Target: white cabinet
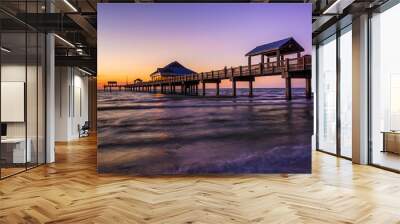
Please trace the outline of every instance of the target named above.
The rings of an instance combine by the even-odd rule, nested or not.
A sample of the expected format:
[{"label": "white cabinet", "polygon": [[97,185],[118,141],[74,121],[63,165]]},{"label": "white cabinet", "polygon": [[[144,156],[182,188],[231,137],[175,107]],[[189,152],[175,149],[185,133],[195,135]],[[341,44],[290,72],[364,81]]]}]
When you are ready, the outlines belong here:
[{"label": "white cabinet", "polygon": [[[32,155],[31,151],[32,143],[31,139],[28,138],[26,142],[25,142],[25,138],[8,138],[6,139],[2,139],[1,142],[2,145],[7,145],[8,147],[12,147],[12,162],[18,164],[16,163],[20,163],[31,162],[32,158]],[[25,145],[27,142],[27,146],[25,151]]]}]

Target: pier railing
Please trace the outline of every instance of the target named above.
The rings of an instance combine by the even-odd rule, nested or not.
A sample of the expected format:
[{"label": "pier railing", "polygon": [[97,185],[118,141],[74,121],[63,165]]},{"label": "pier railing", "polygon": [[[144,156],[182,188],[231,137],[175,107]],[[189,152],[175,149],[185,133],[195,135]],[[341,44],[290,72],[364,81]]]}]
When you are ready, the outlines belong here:
[{"label": "pier railing", "polygon": [[[181,94],[188,95],[198,95],[198,86],[201,81],[202,83],[202,93],[205,97],[205,83],[216,83],[216,95],[219,96],[219,88],[221,80],[226,79],[230,79],[232,82],[232,95],[236,97],[236,82],[240,81],[249,82],[249,96],[253,96],[253,83],[258,76],[272,76],[281,75],[285,80],[286,89],[285,90],[286,99],[290,100],[292,95],[291,90],[291,78],[300,78],[306,80],[305,93],[307,98],[311,98],[311,55],[306,55],[295,58],[287,58],[283,60],[271,61],[267,58],[268,62],[264,63],[252,64],[220,69],[207,72],[191,74],[183,76],[179,76],[164,78],[159,80],[155,80],[144,82],[137,82],[133,84],[117,85],[111,82],[110,85],[104,85],[104,90],[112,91],[112,88],[117,88],[120,90],[140,91],[157,92],[158,87],[161,93],[176,93],[176,87],[180,86]],[[250,58],[248,63],[251,63]]]}]

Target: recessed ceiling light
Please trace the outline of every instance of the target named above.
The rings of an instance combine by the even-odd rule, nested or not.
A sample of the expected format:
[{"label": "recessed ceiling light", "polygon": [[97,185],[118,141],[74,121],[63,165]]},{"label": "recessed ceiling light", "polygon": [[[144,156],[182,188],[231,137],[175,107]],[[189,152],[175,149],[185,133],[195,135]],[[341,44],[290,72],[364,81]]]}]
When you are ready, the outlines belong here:
[{"label": "recessed ceiling light", "polygon": [[68,0],[64,0],[64,3],[68,5],[73,11],[78,12],[78,11]]},{"label": "recessed ceiling light", "polygon": [[65,43],[73,48],[75,48],[75,44],[74,46],[73,44],[62,37],[56,34],[53,35]]},{"label": "recessed ceiling light", "polygon": [[4,47],[1,47],[1,51],[8,53],[9,53],[11,52],[12,51]]},{"label": "recessed ceiling light", "polygon": [[93,74],[85,70],[78,67],[78,71],[79,70],[84,73],[91,76],[92,74],[93,76]]}]

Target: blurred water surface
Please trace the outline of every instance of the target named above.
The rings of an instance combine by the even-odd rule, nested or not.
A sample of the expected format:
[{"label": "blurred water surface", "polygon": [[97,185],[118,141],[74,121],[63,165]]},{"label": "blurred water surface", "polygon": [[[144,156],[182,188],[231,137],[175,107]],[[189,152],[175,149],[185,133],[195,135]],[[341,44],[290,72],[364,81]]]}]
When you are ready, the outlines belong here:
[{"label": "blurred water surface", "polygon": [[98,91],[98,172],[122,173],[136,175],[193,174],[228,173],[307,173],[311,171],[311,138],[313,127],[313,101],[305,99],[304,89],[293,89],[293,101],[286,101],[284,97],[284,89],[266,89],[256,88],[252,98],[247,97],[247,89],[238,89],[238,97],[233,98],[229,89],[221,89],[221,97],[214,97],[215,90],[207,90],[207,97],[171,95],[117,91],[111,92]]}]

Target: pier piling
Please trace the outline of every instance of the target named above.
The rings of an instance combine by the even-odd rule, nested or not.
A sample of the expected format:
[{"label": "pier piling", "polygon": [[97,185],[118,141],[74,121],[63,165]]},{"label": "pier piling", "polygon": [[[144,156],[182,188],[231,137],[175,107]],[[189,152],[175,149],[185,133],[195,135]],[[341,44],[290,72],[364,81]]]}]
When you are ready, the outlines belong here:
[{"label": "pier piling", "polygon": [[232,96],[235,97],[236,97],[236,81],[234,78],[232,81]]},{"label": "pier piling", "polygon": [[286,78],[286,89],[285,93],[286,97],[287,100],[291,100],[292,98],[291,83],[291,78]]},{"label": "pier piling", "polygon": [[249,81],[249,97],[253,97],[253,81]]}]

